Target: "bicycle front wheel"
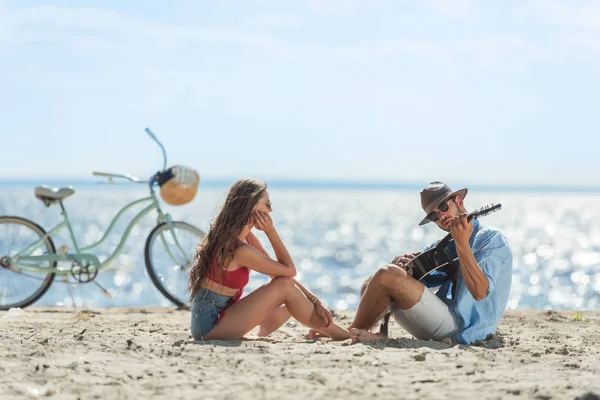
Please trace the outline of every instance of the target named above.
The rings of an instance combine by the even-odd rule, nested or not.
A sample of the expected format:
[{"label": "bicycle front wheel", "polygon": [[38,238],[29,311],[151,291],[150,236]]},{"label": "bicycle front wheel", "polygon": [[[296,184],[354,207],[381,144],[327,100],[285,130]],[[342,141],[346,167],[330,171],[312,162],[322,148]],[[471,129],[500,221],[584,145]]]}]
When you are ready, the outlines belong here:
[{"label": "bicycle front wheel", "polygon": [[18,254],[31,256],[56,254],[55,247],[50,237],[46,236],[45,230],[32,221],[20,217],[4,216],[0,218],[0,310],[7,310],[11,308],[23,308],[34,303],[46,292],[52,283],[55,275],[53,271],[57,264],[54,260],[41,262],[35,266],[49,269],[47,273],[34,272],[11,264],[11,258]]},{"label": "bicycle front wheel", "polygon": [[175,221],[170,224],[164,223],[157,225],[148,236],[145,247],[145,259],[147,271],[153,283],[164,296],[180,308],[189,308],[188,295],[186,295],[189,277],[189,267],[194,255],[197,245],[203,240],[205,233],[199,229],[185,222]]}]

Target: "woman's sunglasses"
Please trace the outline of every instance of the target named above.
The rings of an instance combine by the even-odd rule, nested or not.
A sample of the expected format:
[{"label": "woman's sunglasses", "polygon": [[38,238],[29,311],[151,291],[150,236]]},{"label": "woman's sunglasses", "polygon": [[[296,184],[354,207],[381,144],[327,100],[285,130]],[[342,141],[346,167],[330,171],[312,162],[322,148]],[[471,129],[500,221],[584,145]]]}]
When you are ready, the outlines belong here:
[{"label": "woman's sunglasses", "polygon": [[[454,201],[454,197],[452,197],[445,201],[436,208],[441,212],[447,212],[449,208],[449,203],[450,201]],[[439,218],[438,214],[436,210],[433,210],[428,216],[428,217],[432,222],[436,222]]]}]

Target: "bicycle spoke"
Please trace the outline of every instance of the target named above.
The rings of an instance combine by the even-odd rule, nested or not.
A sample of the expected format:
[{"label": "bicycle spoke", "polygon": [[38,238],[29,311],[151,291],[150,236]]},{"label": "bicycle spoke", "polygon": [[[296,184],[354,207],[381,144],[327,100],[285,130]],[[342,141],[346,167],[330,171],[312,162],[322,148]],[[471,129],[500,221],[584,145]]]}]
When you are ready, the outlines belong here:
[{"label": "bicycle spoke", "polygon": [[193,258],[197,245],[204,238],[204,233],[191,225],[180,222],[173,222],[172,230],[167,223],[159,225],[150,235],[146,244],[146,262],[149,275],[159,290],[171,301],[181,307],[187,303],[188,271],[187,267]]},{"label": "bicycle spoke", "polygon": [[[0,267],[0,309],[7,309],[11,307],[24,307],[32,303],[44,294],[52,282],[55,263],[48,261],[37,263],[30,263],[37,267],[48,267],[48,273],[29,272],[27,274],[19,272],[21,268],[17,265],[13,268],[9,267]],[[50,238],[44,238],[45,232],[40,227],[28,220],[16,217],[0,217],[0,257],[13,257],[18,254],[23,255],[45,255],[54,253],[54,246]],[[36,242],[40,242],[39,247]]]}]

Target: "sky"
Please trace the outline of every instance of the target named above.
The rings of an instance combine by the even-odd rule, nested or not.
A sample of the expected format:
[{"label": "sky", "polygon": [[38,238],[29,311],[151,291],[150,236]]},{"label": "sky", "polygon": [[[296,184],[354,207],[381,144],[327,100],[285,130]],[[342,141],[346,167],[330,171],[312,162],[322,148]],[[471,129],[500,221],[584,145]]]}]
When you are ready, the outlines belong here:
[{"label": "sky", "polygon": [[169,165],[182,164],[196,168],[203,179],[241,178],[352,181],[428,182],[441,179],[453,186],[465,184],[501,184],[600,186],[599,134],[600,118],[600,1],[508,0],[500,2],[461,0],[276,0],[66,1],[0,1],[0,179],[91,177],[92,170],[129,173],[146,178],[162,166],[160,149],[143,132],[149,126],[166,146]]}]

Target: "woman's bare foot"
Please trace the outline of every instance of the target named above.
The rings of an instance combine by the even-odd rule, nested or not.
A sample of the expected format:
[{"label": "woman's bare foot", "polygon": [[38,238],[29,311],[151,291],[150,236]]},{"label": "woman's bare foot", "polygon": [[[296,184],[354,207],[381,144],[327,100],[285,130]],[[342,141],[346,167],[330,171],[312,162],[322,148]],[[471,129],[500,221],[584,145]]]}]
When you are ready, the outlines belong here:
[{"label": "woman's bare foot", "polygon": [[254,337],[250,336],[252,337],[243,337],[239,340],[244,341],[257,341],[271,343],[279,343],[279,341],[275,339],[266,337]]},{"label": "woman's bare foot", "polygon": [[305,338],[308,339],[312,340],[316,340],[327,337],[330,337],[314,329],[310,329],[307,335],[305,335]]},{"label": "woman's bare foot", "polygon": [[387,336],[380,334],[376,334],[364,329],[350,328],[350,332],[352,343],[356,343],[361,341],[372,340],[380,340],[387,339]]},{"label": "woman's bare foot", "polygon": [[347,330],[333,323],[329,328],[318,329],[310,329],[308,334],[304,337],[311,340],[317,340],[323,338],[329,338],[333,341],[342,341],[350,338],[350,332]]}]

